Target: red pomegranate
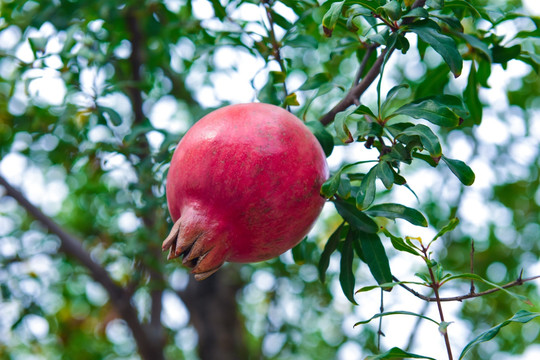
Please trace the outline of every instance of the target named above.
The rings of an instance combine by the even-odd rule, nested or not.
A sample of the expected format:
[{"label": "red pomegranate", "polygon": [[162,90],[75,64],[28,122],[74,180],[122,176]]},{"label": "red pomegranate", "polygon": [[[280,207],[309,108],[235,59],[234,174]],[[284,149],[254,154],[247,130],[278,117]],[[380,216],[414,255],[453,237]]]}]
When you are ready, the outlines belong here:
[{"label": "red pomegranate", "polygon": [[195,124],[185,135],[174,152],[167,179],[166,190],[168,206],[174,225],[169,235],[163,243],[163,250],[170,250],[168,260],[183,255],[183,264],[191,268],[197,280],[205,279],[219,269],[225,261],[238,262],[256,262],[276,257],[299,243],[308,232],[319,215],[325,200],[320,194],[321,186],[328,176],[328,170],[323,150],[315,137],[301,121],[289,112],[277,106],[259,103],[252,103],[227,106],[208,114]]}]

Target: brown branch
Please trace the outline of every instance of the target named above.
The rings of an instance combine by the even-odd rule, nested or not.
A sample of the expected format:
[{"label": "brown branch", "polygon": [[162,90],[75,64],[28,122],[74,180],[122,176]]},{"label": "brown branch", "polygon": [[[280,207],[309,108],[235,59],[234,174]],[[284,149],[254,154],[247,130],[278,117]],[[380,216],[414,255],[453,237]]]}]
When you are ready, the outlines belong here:
[{"label": "brown branch", "polygon": [[111,301],[120,315],[126,322],[130,328],[137,343],[142,357],[149,360],[156,359],[163,359],[156,356],[152,343],[148,341],[147,333],[142,325],[139,321],[135,310],[130,303],[130,296],[124,289],[113,282],[108,273],[102,266],[94,261],[83,246],[81,240],[68,233],[55,222],[34,205],[18,190],[14,188],[11,184],[0,175],[0,184],[6,189],[6,194],[16,200],[27,212],[44,226],[49,232],[54,234],[59,238],[61,243],[60,250],[69,256],[75,259],[87,269],[93,279],[104,287],[108,294]]},{"label": "brown branch", "polygon": [[354,80],[353,82],[353,86],[355,86],[359,84],[368,62],[371,55],[379,45],[377,44],[373,44],[371,45],[367,45],[366,49],[366,53],[364,55],[356,75]]},{"label": "brown branch", "polygon": [[[431,286],[434,292],[434,293],[441,322],[442,323],[446,322],[445,321],[441,300],[439,294],[439,289],[441,285],[439,281],[435,277],[433,272],[432,267],[428,266],[428,270],[430,275],[431,281]],[[453,356],[447,328],[445,328],[442,332],[444,339],[446,347],[449,360],[453,360]],[[423,252],[426,259],[427,259],[427,253],[428,249],[422,246]]]},{"label": "brown branch", "polygon": [[[369,87],[378,76],[385,58],[390,56],[393,51],[393,48],[387,48],[383,50],[362,81],[352,88],[342,100],[327,113],[318,120],[325,126],[331,123],[334,119],[337,113],[343,111],[353,104],[359,104],[359,100],[361,96]],[[426,0],[416,0],[410,8],[424,7]],[[407,24],[414,20],[413,18],[407,18],[403,20],[402,25]]]},{"label": "brown branch", "polygon": [[[485,291],[480,292],[470,293],[463,295],[451,297],[441,297],[440,300],[441,302],[460,301],[483,296],[494,293],[498,291],[520,285],[540,278],[540,275],[532,277],[523,279],[521,277],[516,280],[509,283],[503,285],[499,288],[495,288],[489,289]],[[435,302],[437,301],[435,297],[429,297],[422,294],[418,292],[404,284],[400,284],[400,286],[415,296],[425,301],[431,302]],[[394,281],[399,282],[399,281],[396,277],[392,277]]]},{"label": "brown branch", "polygon": [[369,87],[377,77],[379,74],[383,63],[388,53],[389,57],[394,48],[386,48],[381,53],[360,83],[352,88],[351,89],[344,98],[327,113],[318,120],[324,125],[328,125],[333,121],[337,113],[343,111],[353,104],[358,103],[360,97]]}]

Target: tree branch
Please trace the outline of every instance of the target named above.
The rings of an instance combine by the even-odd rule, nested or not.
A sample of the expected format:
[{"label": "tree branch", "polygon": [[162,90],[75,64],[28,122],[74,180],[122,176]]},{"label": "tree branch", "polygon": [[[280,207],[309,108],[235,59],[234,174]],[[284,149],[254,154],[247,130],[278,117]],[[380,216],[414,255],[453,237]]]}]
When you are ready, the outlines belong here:
[{"label": "tree branch", "polygon": [[60,250],[69,256],[74,258],[88,269],[92,278],[104,287],[108,294],[111,301],[116,309],[129,326],[140,350],[141,356],[145,359],[149,360],[158,359],[152,348],[153,345],[148,341],[146,332],[142,325],[139,321],[135,310],[130,303],[130,296],[124,289],[113,282],[108,273],[102,266],[94,261],[83,246],[81,240],[68,233],[55,222],[34,205],[18,190],[13,187],[5,178],[0,175],[0,184],[6,189],[6,194],[14,199],[33,217],[37,220],[50,232],[58,236],[61,242]]},{"label": "tree branch", "polygon": [[[378,76],[385,58],[390,56],[394,49],[388,47],[383,50],[362,81],[352,88],[347,94],[343,100],[342,100],[327,113],[318,120],[325,126],[331,123],[334,119],[337,113],[343,111],[353,104],[359,104],[359,100],[361,96],[369,87]],[[410,8],[424,7],[426,0],[416,0]],[[401,24],[407,24],[413,21],[415,18],[405,18]],[[359,77],[357,73],[357,78]]]},{"label": "tree branch", "polygon": [[90,255],[82,245],[80,240],[69,234],[28,200],[21,192],[12,186],[0,174],[0,183],[6,190],[6,194],[14,199],[33,217],[46,227],[48,231],[58,236],[61,242],[61,251],[74,258],[88,269],[93,279],[104,287],[111,298],[122,298],[124,290],[113,282],[106,270],[92,259]]},{"label": "tree branch", "polygon": [[342,100],[336,105],[326,114],[318,120],[325,126],[331,123],[334,119],[337,113],[343,111],[353,104],[358,103],[360,97],[369,87],[378,76],[381,68],[386,56],[391,54],[394,48],[386,48],[381,53],[373,65],[359,84],[353,87],[347,94],[343,100]]},{"label": "tree branch", "polygon": [[[451,297],[442,298],[438,299],[442,302],[459,301],[460,302],[464,300],[483,296],[494,293],[502,289],[500,288],[505,289],[520,285],[540,278],[540,275],[524,279],[520,277],[516,280],[496,288],[489,289],[485,291],[480,292],[470,293],[463,295]],[[438,300],[434,297],[429,297],[422,294],[418,292],[404,284],[400,284],[400,286],[415,296],[425,301],[431,302],[435,302]],[[392,277],[394,281],[399,282],[399,281],[396,277]]]}]

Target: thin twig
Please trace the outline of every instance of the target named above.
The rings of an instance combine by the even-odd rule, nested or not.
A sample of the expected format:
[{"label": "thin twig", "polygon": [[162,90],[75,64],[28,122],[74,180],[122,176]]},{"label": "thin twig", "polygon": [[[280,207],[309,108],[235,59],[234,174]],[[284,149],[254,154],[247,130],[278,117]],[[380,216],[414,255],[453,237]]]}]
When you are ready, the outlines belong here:
[{"label": "thin twig", "polygon": [[[481,292],[476,292],[458,296],[450,297],[441,297],[440,300],[442,302],[461,301],[469,299],[483,296],[494,293],[498,291],[520,285],[522,285],[527,282],[533,281],[540,278],[540,275],[532,277],[523,279],[524,278],[519,278],[516,280],[509,283],[503,285],[498,288],[494,288]],[[400,286],[415,296],[425,301],[431,302],[435,302],[438,300],[434,297],[429,297],[422,294],[416,291],[408,286],[404,284],[400,284]],[[399,278],[393,277],[393,281],[399,282]]]},{"label": "thin twig", "polygon": [[[446,322],[445,321],[442,305],[439,294],[440,283],[435,277],[433,272],[432,267],[428,266],[428,270],[430,275],[431,281],[431,286],[434,292],[434,293],[441,322],[442,323]],[[444,339],[446,347],[449,360],[453,360],[453,357],[447,327],[442,332]],[[427,258],[427,249],[423,249],[425,258]]]},{"label": "thin twig", "polygon": [[[470,273],[473,274],[474,274],[474,254],[475,250],[474,243],[474,239],[471,239],[471,243],[470,262]],[[475,293],[475,289],[474,280],[472,279],[471,278],[470,294],[474,294]]]},{"label": "thin twig", "polygon": [[366,49],[366,53],[364,55],[360,65],[353,82],[353,86],[354,86],[358,85],[366,68],[368,61],[372,54],[379,45],[377,44],[373,44],[375,45],[367,45]]},{"label": "thin twig", "polygon": [[[377,334],[378,338],[377,347],[380,352],[381,342],[381,336],[385,336],[383,332],[382,331],[382,323],[383,317],[382,315],[379,319],[379,326]],[[381,314],[384,313],[384,293],[383,289],[381,289],[380,308],[380,312]]]},{"label": "thin twig", "polygon": [[[286,75],[286,68],[283,60],[281,56],[281,49],[280,51],[281,46],[277,40],[274,28],[274,23],[270,1],[271,0],[263,0],[263,5],[265,9],[267,17],[269,24],[269,28],[268,30],[270,39],[272,46],[273,57],[278,63],[280,67],[282,73]],[[286,86],[286,82],[284,80],[283,85],[285,96],[286,98],[288,95],[288,91]]]},{"label": "thin twig", "polygon": [[343,111],[353,104],[358,103],[360,97],[369,87],[378,76],[383,63],[388,53],[389,57],[394,48],[386,48],[380,54],[370,69],[366,74],[360,83],[352,88],[351,89],[344,98],[327,113],[318,120],[324,125],[328,125],[333,121],[337,113]]}]

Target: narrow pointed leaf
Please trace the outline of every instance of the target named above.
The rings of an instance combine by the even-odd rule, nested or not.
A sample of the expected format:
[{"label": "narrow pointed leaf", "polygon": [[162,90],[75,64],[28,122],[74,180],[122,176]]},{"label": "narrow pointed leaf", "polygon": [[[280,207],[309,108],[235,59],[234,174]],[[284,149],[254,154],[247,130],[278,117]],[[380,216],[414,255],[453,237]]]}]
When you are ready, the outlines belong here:
[{"label": "narrow pointed leaf", "polygon": [[419,256],[419,254],[413,246],[411,246],[405,242],[402,238],[395,236],[388,231],[387,229],[383,229],[382,232],[390,239],[393,246],[396,250],[411,253],[411,254]]},{"label": "narrow pointed leaf", "polygon": [[354,292],[355,278],[354,274],[353,267],[354,252],[352,244],[353,240],[351,236],[348,235],[345,240],[345,241],[341,250],[341,254],[340,271],[339,280],[343,291],[348,300],[352,303],[356,305],[357,304],[354,298]]},{"label": "narrow pointed leaf", "polygon": [[446,233],[450,231],[454,230],[459,223],[459,219],[458,218],[454,218],[450,220],[449,223],[444,226],[436,235],[431,241],[432,242],[444,235]]},{"label": "narrow pointed leaf", "polygon": [[326,274],[329,264],[331,255],[334,253],[338,246],[340,241],[342,232],[344,226],[343,222],[334,232],[330,237],[325,245],[318,264],[319,279],[323,283],[325,282]]},{"label": "narrow pointed leaf", "polygon": [[429,152],[432,157],[438,157],[442,156],[442,149],[438,138],[429,127],[422,124],[418,124],[414,126],[406,129],[402,134],[412,136],[419,136],[422,144],[425,149]]},{"label": "narrow pointed leaf", "polygon": [[387,256],[383,245],[378,235],[373,233],[360,233],[359,236],[362,251],[365,257],[365,261],[369,268],[371,273],[379,285],[380,284],[392,282],[392,276]]},{"label": "narrow pointed leaf", "polygon": [[427,227],[428,225],[426,218],[424,217],[422,213],[415,209],[407,207],[403,205],[394,203],[385,203],[372,206],[372,207],[364,212],[370,216],[374,216],[385,217],[390,219],[394,219],[399,218],[406,220],[412,224],[418,226]]},{"label": "narrow pointed leaf", "polygon": [[305,124],[311,131],[315,136],[321,145],[325,153],[326,157],[330,156],[334,148],[334,144],[333,137],[319,121],[312,121]]},{"label": "narrow pointed leaf", "polygon": [[455,41],[450,37],[441,33],[438,24],[428,18],[414,23],[410,26],[410,30],[418,35],[422,40],[430,45],[435,51],[439,53],[450,68],[450,69],[456,78],[461,74],[462,68],[463,60],[457,48]]},{"label": "narrow pointed leaf", "polygon": [[464,91],[463,97],[468,108],[470,112],[470,117],[473,123],[477,125],[481,123],[483,112],[483,107],[478,94],[480,86],[474,61],[471,63],[471,68],[469,73],[467,85]]},{"label": "narrow pointed leaf", "polygon": [[421,359],[436,360],[436,359],[429,357],[421,355],[411,353],[395,347],[381,354],[366,357],[365,360],[372,360],[395,359],[399,359],[410,358]]},{"label": "narrow pointed leaf", "polygon": [[373,202],[375,198],[376,190],[376,178],[377,170],[376,172],[377,166],[373,167],[370,170],[363,179],[360,185],[358,193],[356,200],[356,206],[360,209],[364,209],[370,206]]},{"label": "narrow pointed leaf", "polygon": [[499,333],[500,329],[508,325],[513,322],[518,323],[526,323],[540,316],[540,313],[535,312],[535,313],[524,310],[519,310],[513,317],[486,331],[482,333],[466,345],[462,351],[459,357],[460,360],[469,352],[472,347],[480,343],[488,341],[492,339]]},{"label": "narrow pointed leaf", "polygon": [[420,99],[405,105],[393,112],[392,116],[399,115],[404,115],[419,119],[424,119],[436,125],[447,127],[455,127],[459,125],[459,117],[457,113],[434,97]]},{"label": "narrow pointed leaf", "polygon": [[343,218],[346,221],[352,226],[356,227],[355,228],[367,233],[375,233],[378,231],[378,227],[376,223],[368,216],[364,213],[356,208],[355,206],[344,201],[334,201],[334,204],[338,212]]},{"label": "narrow pointed leaf", "polygon": [[373,320],[378,318],[387,316],[392,315],[405,315],[418,317],[432,322],[438,326],[441,324],[435,320],[423,315],[412,312],[406,311],[393,311],[391,312],[379,313],[370,318],[370,319],[358,322],[353,325],[356,326],[368,323]]},{"label": "narrow pointed leaf", "polygon": [[336,2],[331,5],[329,9],[324,16],[322,22],[324,32],[327,37],[330,37],[341,14],[343,6],[345,1]]},{"label": "narrow pointed leaf", "polygon": [[447,165],[450,169],[463,184],[469,186],[473,184],[475,180],[475,175],[471,168],[466,164],[462,161],[448,158],[443,155],[442,159]]},{"label": "narrow pointed leaf", "polygon": [[351,133],[346,124],[346,122],[350,115],[356,110],[353,106],[347,110],[337,113],[335,117],[334,124],[336,132],[337,137],[344,143],[349,143],[353,142],[353,139]]}]

